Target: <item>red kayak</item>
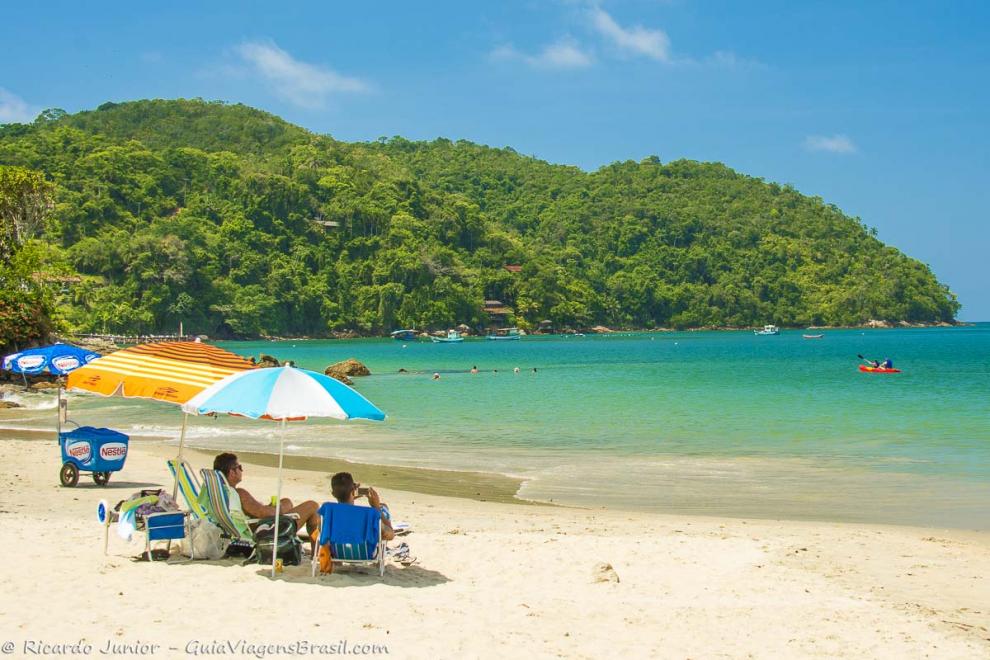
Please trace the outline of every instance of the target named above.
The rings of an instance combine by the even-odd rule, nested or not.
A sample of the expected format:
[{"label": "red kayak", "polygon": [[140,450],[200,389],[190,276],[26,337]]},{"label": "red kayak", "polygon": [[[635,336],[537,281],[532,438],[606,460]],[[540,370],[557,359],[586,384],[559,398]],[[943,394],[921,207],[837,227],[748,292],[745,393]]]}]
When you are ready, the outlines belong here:
[{"label": "red kayak", "polygon": [[863,365],[859,365],[859,369],[861,372],[880,373],[901,373],[901,369],[891,368],[875,367]]}]

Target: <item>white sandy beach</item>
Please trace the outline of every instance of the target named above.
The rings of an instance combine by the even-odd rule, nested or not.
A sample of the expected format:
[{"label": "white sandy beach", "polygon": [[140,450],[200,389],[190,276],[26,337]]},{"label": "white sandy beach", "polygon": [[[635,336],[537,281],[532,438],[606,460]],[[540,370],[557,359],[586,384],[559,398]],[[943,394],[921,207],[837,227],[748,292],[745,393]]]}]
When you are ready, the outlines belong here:
[{"label": "white sandy beach", "polygon": [[[2,650],[12,657],[52,657],[60,648],[41,645],[88,643],[94,656],[109,647],[145,657],[278,657],[276,644],[338,645],[345,639],[349,655],[360,644],[383,645],[391,657],[668,657],[889,657],[984,658],[990,656],[990,533],[843,524],[696,518],[493,503],[388,490],[383,493],[398,518],[412,522],[416,532],[405,538],[420,561],[412,567],[389,565],[384,580],[352,569],[311,580],[308,565],[288,568],[274,581],[261,566],[229,561],[149,564],[132,560],[144,546],[139,534],[129,543],[111,535],[109,556],[102,553],[102,529],[95,519],[96,503],[103,497],[112,504],[140,488],[169,483],[163,458],[170,448],[133,442],[126,466],[103,490],[83,476],[75,489],[58,486],[59,453],[54,441],[3,440],[0,447],[5,476],[0,492],[0,545],[5,549],[0,624]],[[294,499],[328,499],[327,474],[290,470],[283,492]],[[244,486],[262,496],[275,492],[274,470],[248,464]],[[597,582],[594,567],[603,561],[613,566],[620,582]],[[205,455],[191,454],[195,468],[208,465]]]}]

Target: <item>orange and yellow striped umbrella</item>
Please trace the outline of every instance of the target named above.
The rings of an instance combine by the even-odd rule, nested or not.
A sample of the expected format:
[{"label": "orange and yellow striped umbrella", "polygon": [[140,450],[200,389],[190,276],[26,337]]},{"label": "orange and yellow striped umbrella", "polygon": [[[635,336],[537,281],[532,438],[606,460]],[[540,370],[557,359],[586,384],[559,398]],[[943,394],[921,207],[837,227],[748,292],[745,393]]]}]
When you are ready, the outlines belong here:
[{"label": "orange and yellow striped umbrella", "polygon": [[210,385],[234,373],[255,368],[254,364],[231,352],[199,342],[165,342],[139,345],[114,352],[93,361],[69,374],[67,388],[93,392],[106,396],[118,394],[127,397],[141,397],[182,404]]}]

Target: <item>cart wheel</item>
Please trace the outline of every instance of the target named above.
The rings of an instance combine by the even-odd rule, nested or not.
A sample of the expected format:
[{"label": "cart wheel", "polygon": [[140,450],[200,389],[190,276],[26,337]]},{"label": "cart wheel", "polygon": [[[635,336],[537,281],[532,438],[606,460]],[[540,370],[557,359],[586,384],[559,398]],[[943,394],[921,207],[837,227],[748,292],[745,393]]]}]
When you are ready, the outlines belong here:
[{"label": "cart wheel", "polygon": [[93,479],[96,484],[101,486],[105,486],[109,482],[110,478],[111,472],[108,471],[104,472],[92,472]]},{"label": "cart wheel", "polygon": [[60,480],[62,485],[66,487],[74,487],[77,485],[79,477],[79,471],[75,464],[66,461],[62,466],[60,472]]}]

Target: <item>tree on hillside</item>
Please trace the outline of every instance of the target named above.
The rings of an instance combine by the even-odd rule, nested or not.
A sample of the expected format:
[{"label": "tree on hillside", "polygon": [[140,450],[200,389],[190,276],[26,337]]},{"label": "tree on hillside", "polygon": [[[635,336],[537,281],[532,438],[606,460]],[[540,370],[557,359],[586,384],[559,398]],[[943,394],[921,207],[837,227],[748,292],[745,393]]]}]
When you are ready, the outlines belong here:
[{"label": "tree on hillside", "polygon": [[48,213],[52,207],[52,188],[42,173],[19,167],[0,166],[0,350],[6,351],[45,339],[51,329],[52,299],[40,267],[46,260],[46,249],[30,240],[43,230]]},{"label": "tree on hillside", "polygon": [[8,263],[19,246],[42,231],[47,216],[52,207],[52,187],[41,172],[32,171],[22,167],[0,166],[0,260]]}]

